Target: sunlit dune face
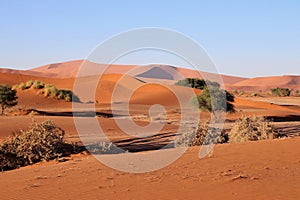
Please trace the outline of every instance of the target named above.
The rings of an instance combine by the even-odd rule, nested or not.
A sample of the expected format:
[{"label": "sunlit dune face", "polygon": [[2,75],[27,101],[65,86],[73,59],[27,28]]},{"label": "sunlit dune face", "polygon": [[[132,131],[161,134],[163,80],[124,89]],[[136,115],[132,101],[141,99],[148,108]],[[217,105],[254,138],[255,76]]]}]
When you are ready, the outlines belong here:
[{"label": "sunlit dune face", "polygon": [[172,106],[177,107],[175,106],[180,106],[175,94],[171,91],[168,87],[157,84],[156,84],[150,83],[152,84],[146,84],[138,88],[138,89],[134,91],[130,99],[130,104],[142,104],[151,105],[158,104],[164,106]]}]

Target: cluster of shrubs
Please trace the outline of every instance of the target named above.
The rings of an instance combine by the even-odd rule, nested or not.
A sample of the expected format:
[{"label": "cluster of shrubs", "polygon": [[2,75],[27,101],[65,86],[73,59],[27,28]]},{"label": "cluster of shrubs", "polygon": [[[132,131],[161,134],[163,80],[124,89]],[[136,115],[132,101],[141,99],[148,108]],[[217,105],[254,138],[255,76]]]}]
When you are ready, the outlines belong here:
[{"label": "cluster of shrubs", "polygon": [[175,85],[181,86],[194,88],[202,90],[206,87],[209,86],[218,87],[219,89],[220,85],[220,84],[216,82],[212,82],[208,80],[201,79],[195,78],[185,78],[187,79],[180,80],[175,83]]},{"label": "cluster of shrubs", "polygon": [[225,143],[230,142],[230,143],[250,141],[255,141],[260,140],[271,139],[285,136],[277,133],[276,132],[270,121],[269,121],[263,117],[254,116],[252,117],[246,117],[246,116],[237,120],[228,135],[225,131],[211,125],[206,121],[199,123],[198,128],[193,131],[189,130],[176,137],[175,142],[175,147],[186,146],[196,146],[205,145],[213,143],[213,144],[220,143]]},{"label": "cluster of shrubs", "polygon": [[30,80],[25,83],[18,84],[13,86],[13,89],[18,89],[25,90],[30,88],[37,89],[44,89],[40,93],[44,94],[47,97],[53,97],[60,100],[64,100],[69,102],[73,101],[74,102],[80,102],[79,98],[75,95],[73,93],[71,90],[59,89],[57,89],[54,85],[48,84],[46,84],[38,80]]},{"label": "cluster of shrubs", "polygon": [[58,127],[51,121],[46,121],[41,123],[37,123],[31,126],[29,130],[23,131],[19,134],[9,138],[5,141],[0,144],[0,170],[9,170],[43,161],[55,159],[78,152],[77,146],[72,144],[66,143],[64,140],[64,130]]},{"label": "cluster of shrubs", "polygon": [[277,88],[279,87],[270,89],[270,91],[273,95],[277,96],[282,97],[290,96],[291,92],[291,90],[287,88]]},{"label": "cluster of shrubs", "polygon": [[258,92],[247,93],[243,92],[245,91],[235,90],[231,92],[236,96],[240,96],[238,97],[244,96],[249,97],[247,96],[254,97],[261,97],[269,95],[271,95],[279,97],[285,97],[289,96],[300,97],[300,91],[296,89],[282,88],[279,87],[275,88],[271,88],[269,91],[269,93],[263,93],[263,91],[261,90],[256,91]]}]

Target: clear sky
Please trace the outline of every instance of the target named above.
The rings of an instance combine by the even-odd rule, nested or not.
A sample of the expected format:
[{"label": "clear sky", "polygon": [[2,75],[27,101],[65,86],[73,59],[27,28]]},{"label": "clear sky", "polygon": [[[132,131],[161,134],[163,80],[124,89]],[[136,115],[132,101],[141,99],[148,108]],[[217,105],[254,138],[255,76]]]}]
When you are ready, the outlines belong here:
[{"label": "clear sky", "polygon": [[50,63],[80,59],[84,58],[100,43],[111,36],[131,29],[143,27],[158,27],[176,30],[189,36],[203,46],[214,61],[221,73],[248,77],[291,74],[300,74],[300,0],[269,1],[257,0],[248,1],[244,0],[234,1],[229,0],[187,1],[166,0],[136,1],[131,0],[123,1],[108,0],[104,1],[81,0],[29,0],[25,1],[9,0],[0,0],[0,67],[27,69]]}]

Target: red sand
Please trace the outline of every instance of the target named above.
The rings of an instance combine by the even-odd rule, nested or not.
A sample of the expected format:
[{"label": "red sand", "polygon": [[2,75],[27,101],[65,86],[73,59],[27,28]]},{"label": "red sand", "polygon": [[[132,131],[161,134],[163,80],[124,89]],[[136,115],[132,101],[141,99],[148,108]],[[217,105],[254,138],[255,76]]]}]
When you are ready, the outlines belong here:
[{"label": "red sand", "polygon": [[53,161],[6,172],[0,174],[1,199],[85,199],[192,199],[236,199],[251,200],[274,199],[295,200],[299,198],[300,190],[298,184],[300,180],[300,161],[299,157],[300,147],[300,138],[290,139],[217,145],[211,158],[198,159],[199,148],[195,147],[188,151],[177,161],[168,167],[158,171],[142,174],[131,174],[117,171],[107,167],[91,156],[82,155],[72,156],[70,160],[64,163],[57,163]]}]

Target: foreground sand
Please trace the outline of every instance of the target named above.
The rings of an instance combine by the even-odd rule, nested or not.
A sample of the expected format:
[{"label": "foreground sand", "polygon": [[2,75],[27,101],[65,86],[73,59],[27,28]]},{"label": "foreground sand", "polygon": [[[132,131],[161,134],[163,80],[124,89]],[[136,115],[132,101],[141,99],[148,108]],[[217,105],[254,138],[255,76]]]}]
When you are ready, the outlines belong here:
[{"label": "foreground sand", "polygon": [[161,170],[143,174],[133,174],[117,171],[107,167],[100,163],[92,156],[83,154],[72,156],[69,161],[63,163],[51,162],[34,165],[11,171],[0,173],[1,199],[126,199],[286,199],[299,199],[300,193],[300,156],[300,137],[294,138],[255,142],[217,145],[212,156],[202,159],[198,158],[198,147],[189,149],[178,161]]}]

